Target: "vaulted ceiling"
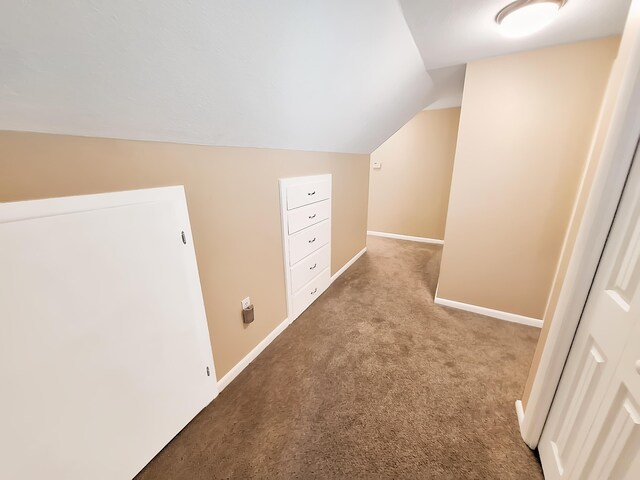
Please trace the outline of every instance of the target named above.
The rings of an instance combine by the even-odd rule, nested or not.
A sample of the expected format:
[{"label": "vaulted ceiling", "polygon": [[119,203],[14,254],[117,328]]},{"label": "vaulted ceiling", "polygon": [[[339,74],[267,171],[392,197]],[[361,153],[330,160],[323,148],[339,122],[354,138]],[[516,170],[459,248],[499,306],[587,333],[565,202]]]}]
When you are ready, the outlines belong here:
[{"label": "vaulted ceiling", "polygon": [[0,16],[0,51],[2,67],[0,97],[0,128],[219,145],[369,153],[428,102],[432,85],[397,2],[386,0],[282,0],[276,1],[242,0],[224,1],[126,0],[20,1],[4,2]]},{"label": "vaulted ceiling", "polygon": [[466,61],[478,58],[621,32],[629,0],[569,0],[555,26],[533,37],[515,42],[500,37],[492,22],[496,12],[510,0],[281,0],[274,2],[254,0],[206,0],[177,2],[172,0],[98,0],[40,1],[16,0],[0,6],[0,129],[217,145],[370,153],[423,107],[446,106],[459,102]]}]

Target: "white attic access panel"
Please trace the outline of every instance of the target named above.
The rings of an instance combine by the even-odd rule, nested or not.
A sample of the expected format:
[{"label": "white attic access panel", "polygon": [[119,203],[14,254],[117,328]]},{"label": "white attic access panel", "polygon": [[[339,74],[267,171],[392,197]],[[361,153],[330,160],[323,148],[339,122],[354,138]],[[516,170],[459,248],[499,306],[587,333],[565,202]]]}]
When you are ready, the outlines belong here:
[{"label": "white attic access panel", "polygon": [[156,189],[0,204],[0,372],[1,478],[14,479],[131,479],[218,393],[208,331],[183,187]]}]

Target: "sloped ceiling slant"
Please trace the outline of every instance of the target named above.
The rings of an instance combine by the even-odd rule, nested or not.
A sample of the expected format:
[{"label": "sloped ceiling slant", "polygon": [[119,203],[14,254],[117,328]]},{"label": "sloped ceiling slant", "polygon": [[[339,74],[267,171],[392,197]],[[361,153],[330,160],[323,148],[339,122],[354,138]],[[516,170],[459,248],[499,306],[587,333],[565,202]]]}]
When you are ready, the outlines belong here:
[{"label": "sloped ceiling slant", "polygon": [[360,153],[370,153],[429,101],[432,85],[397,1],[381,0],[281,0],[273,3],[254,0],[221,1],[121,0],[25,1],[4,2],[0,16],[0,129],[202,144]]}]

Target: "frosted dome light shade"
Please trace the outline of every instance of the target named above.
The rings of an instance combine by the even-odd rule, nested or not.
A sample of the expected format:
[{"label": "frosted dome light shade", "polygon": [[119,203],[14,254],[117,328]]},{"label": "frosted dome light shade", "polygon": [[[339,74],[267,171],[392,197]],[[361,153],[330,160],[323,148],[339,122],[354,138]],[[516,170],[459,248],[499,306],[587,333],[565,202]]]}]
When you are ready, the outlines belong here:
[{"label": "frosted dome light shade", "polygon": [[499,23],[501,31],[505,36],[512,37],[523,37],[534,33],[542,29],[554,20],[559,10],[560,6],[558,2],[551,1],[545,2],[531,3],[509,13]]}]

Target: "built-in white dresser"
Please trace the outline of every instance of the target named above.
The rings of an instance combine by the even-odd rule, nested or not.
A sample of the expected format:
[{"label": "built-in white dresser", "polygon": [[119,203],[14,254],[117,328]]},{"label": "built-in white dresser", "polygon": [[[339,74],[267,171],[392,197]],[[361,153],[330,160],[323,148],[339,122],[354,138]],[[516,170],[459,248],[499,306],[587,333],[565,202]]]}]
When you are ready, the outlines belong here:
[{"label": "built-in white dresser", "polygon": [[323,175],[280,179],[281,208],[288,316],[290,321],[294,320],[327,289],[330,282],[331,252],[331,174]]}]

